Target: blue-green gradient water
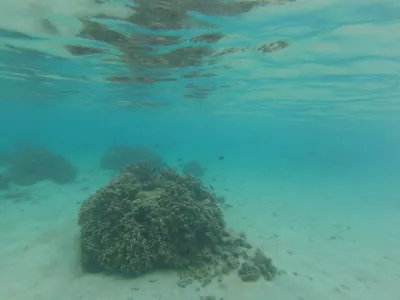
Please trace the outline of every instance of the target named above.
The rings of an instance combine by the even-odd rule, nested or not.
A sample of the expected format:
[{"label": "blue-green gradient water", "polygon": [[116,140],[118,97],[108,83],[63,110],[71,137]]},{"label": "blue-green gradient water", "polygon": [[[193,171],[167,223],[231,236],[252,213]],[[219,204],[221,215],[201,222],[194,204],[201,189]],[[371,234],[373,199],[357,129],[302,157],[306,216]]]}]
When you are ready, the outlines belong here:
[{"label": "blue-green gradient water", "polygon": [[[65,184],[45,180],[27,186],[12,182],[0,190],[0,299],[69,299],[212,299],[205,296],[214,296],[218,299],[353,299],[399,299],[400,265],[400,188],[400,4],[395,0],[373,1],[289,1],[251,2],[183,0],[177,1],[97,1],[3,0],[0,4],[0,176],[8,176],[9,162],[1,160],[3,153],[12,154],[24,147],[43,147],[68,159],[77,169],[77,178]],[[196,160],[206,169],[203,182],[225,197],[230,208],[223,211],[228,225],[236,230],[246,232],[249,240],[263,249],[284,273],[272,282],[243,283],[234,276],[223,283],[214,282],[208,287],[178,287],[176,274],[154,272],[141,278],[127,279],[101,274],[85,274],[79,266],[79,230],[77,220],[80,204],[118,173],[100,169],[100,158],[111,146],[143,146],[161,156],[167,164],[180,172],[184,162]]]}]

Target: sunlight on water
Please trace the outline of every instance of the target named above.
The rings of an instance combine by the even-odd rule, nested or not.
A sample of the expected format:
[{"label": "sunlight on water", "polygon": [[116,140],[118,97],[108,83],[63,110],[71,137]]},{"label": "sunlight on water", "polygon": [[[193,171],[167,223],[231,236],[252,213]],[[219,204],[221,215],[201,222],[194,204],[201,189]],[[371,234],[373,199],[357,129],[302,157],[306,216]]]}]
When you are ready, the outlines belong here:
[{"label": "sunlight on water", "polygon": [[294,299],[299,300],[399,300],[400,267],[400,189],[400,1],[290,0],[1,0],[0,5],[0,295],[0,300],[87,300],[177,299],[190,300]]},{"label": "sunlight on water", "polygon": [[[251,113],[290,109],[298,105],[305,107],[306,112],[315,115],[326,115],[347,119],[350,114],[365,119],[381,116],[399,111],[398,103],[393,101],[398,90],[399,39],[397,33],[400,28],[396,16],[400,9],[394,1],[350,3],[333,1],[323,3],[302,1],[265,5],[243,14],[232,16],[239,8],[225,7],[224,16],[218,15],[223,8],[214,7],[210,4],[188,6],[187,12],[177,4],[165,4],[164,11],[152,13],[162,21],[148,21],[145,13],[146,5],[115,2],[97,3],[93,1],[72,1],[36,1],[2,2],[1,26],[3,30],[1,43],[3,67],[1,73],[1,78],[30,82],[33,78],[41,83],[34,89],[48,95],[48,89],[69,93],[71,88],[63,87],[66,82],[92,83],[105,88],[105,83],[110,82],[106,89],[111,94],[128,86],[139,97],[147,96],[149,86],[165,95],[147,103],[151,106],[184,106],[181,98],[213,103],[208,106],[210,110],[221,111],[221,105],[226,113],[239,113],[238,109],[230,108],[238,93],[243,94],[239,106],[246,104],[242,111]],[[126,107],[146,106],[139,99],[130,100],[114,96],[111,105]],[[177,99],[173,104],[165,99],[167,93]],[[51,86],[58,84],[61,79],[63,84],[56,88]],[[246,102],[255,102],[254,107]],[[241,7],[244,12],[250,8]],[[134,8],[138,13],[132,16]]]}]

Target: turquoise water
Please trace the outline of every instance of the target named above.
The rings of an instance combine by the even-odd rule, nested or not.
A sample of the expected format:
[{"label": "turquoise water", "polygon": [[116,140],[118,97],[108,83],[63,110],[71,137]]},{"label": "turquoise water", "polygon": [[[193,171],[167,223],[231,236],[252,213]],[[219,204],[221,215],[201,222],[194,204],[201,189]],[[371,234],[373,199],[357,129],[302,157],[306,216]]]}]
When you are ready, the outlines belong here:
[{"label": "turquoise water", "polygon": [[[199,299],[208,296],[226,299],[399,299],[400,191],[398,187],[400,176],[400,16],[400,5],[395,1],[277,1],[269,4],[208,1],[137,1],[136,6],[130,1],[54,1],[40,0],[12,2],[7,0],[0,3],[0,217],[0,299]],[[223,283],[215,281],[202,288],[196,283],[185,288],[179,287],[177,275],[172,271],[157,271],[134,278],[122,278],[118,275],[85,273],[80,267],[78,213],[83,202],[118,175],[118,171],[101,168],[100,159],[113,146],[143,147],[161,156],[166,164],[181,173],[184,163],[195,160],[206,170],[201,180],[217,194],[225,197],[227,205],[221,209],[227,224],[236,231],[244,231],[253,245],[262,248],[283,272],[271,282],[242,283],[233,273]],[[62,156],[76,168],[76,178],[59,183],[50,177],[22,185],[12,173],[12,167],[20,161],[19,150],[45,147],[47,152]],[[43,167],[40,163],[34,170],[23,169],[24,175]],[[1,188],[3,177],[8,186]]]}]

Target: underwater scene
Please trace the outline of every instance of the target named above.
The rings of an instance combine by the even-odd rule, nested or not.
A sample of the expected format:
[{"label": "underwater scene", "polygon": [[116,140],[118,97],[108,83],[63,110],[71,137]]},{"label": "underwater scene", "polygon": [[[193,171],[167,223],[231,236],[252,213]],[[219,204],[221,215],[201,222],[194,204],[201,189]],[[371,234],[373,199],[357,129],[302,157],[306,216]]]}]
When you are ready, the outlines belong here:
[{"label": "underwater scene", "polygon": [[0,0],[0,300],[354,300],[400,300],[400,2],[395,0],[325,0],[18,0]]}]

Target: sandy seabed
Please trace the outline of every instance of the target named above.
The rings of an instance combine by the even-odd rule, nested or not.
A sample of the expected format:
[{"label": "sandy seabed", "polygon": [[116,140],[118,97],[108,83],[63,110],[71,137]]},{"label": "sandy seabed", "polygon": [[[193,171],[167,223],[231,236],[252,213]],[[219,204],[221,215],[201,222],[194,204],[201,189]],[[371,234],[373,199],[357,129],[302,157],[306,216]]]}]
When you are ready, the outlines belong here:
[{"label": "sandy seabed", "polygon": [[0,193],[0,300],[120,300],[153,299],[194,300],[206,296],[213,296],[217,299],[232,300],[256,299],[309,300],[351,299],[358,300],[399,300],[400,293],[400,192],[395,185],[382,179],[380,184],[374,181],[357,177],[321,176],[290,170],[269,174],[221,169],[212,170],[205,181],[226,197],[227,201],[232,207],[224,211],[228,225],[238,231],[244,231],[253,245],[261,247],[284,272],[271,282],[261,280],[255,283],[242,283],[235,272],[224,278],[223,282],[214,281],[205,288],[196,283],[183,288],[178,286],[178,275],[174,271],[154,272],[141,277],[128,279],[104,274],[85,274],[80,270],[78,253],[79,231],[77,223],[77,214],[81,202],[110,180],[112,173],[82,169],[77,181],[67,185],[57,185],[47,181],[30,187],[12,187],[11,191]]}]

